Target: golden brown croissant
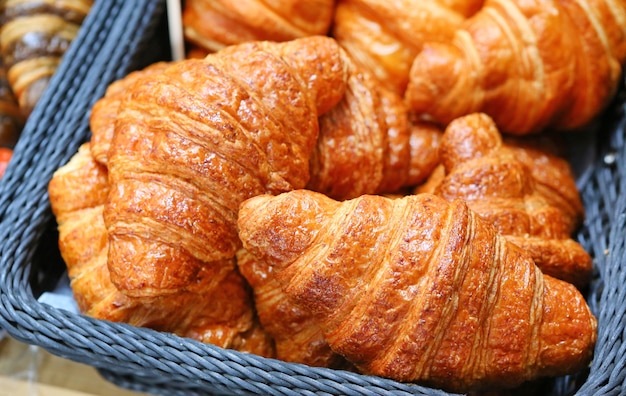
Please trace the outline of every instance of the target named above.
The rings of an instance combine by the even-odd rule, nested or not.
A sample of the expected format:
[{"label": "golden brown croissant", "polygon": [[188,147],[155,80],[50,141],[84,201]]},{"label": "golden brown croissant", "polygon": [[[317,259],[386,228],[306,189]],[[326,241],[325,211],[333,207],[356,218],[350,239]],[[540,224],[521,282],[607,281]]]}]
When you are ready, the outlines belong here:
[{"label": "golden brown croissant", "polygon": [[332,349],[345,357],[365,373],[423,383],[453,391],[463,391],[512,387],[533,378],[571,373],[584,368],[591,358],[596,336],[596,321],[579,291],[573,285],[543,274],[520,248],[507,241],[459,200],[450,203],[434,195],[423,194],[394,199],[371,195],[341,202],[307,190],[298,190],[274,196],[262,195],[242,202],[238,221],[242,242],[248,251],[272,266],[272,272],[290,298],[315,317]]},{"label": "golden brown croissant", "polygon": [[57,170],[49,184],[50,203],[58,223],[60,252],[67,266],[74,297],[82,313],[100,319],[126,323],[172,333],[228,348],[233,348],[272,357],[272,344],[255,320],[248,287],[234,267],[216,274],[209,271],[199,273],[194,287],[171,296],[143,299],[129,297],[118,291],[111,282],[107,265],[108,240],[102,214],[108,191],[107,169],[94,160],[86,142],[68,163]]},{"label": "golden brown croissant", "polygon": [[0,11],[3,17],[0,32],[0,50],[7,68],[9,81],[24,115],[28,116],[46,88],[50,79],[56,70],[64,54],[75,37],[84,19],[93,5],[93,0],[69,0],[61,1],[39,0],[8,0],[3,2]]},{"label": "golden brown croissant", "polygon": [[583,127],[603,109],[617,90],[622,64],[626,59],[626,3],[616,0],[542,1],[486,0],[484,7],[463,23],[449,43],[434,42],[426,44],[412,64],[406,98],[411,110],[427,116],[444,125],[461,116],[476,112],[484,112],[492,117],[502,132],[520,135],[541,131],[548,127],[560,130],[568,130]]},{"label": "golden brown croissant", "polygon": [[[510,136],[502,136],[503,144],[516,160],[523,163],[532,177],[535,191],[540,194],[548,203],[564,212],[562,220],[567,222],[570,234],[576,231],[584,217],[584,209],[571,166],[564,158],[565,154],[561,147],[555,146],[558,142],[557,136],[537,135],[519,137],[508,135]],[[431,173],[426,181],[414,189],[415,192],[424,192],[433,193],[446,175],[444,166],[439,164]]]},{"label": "golden brown croissant", "polygon": [[341,0],[337,3],[332,30],[332,35],[360,65],[368,70],[388,88],[402,96],[409,80],[409,71],[413,60],[425,42],[432,40],[446,40],[451,38],[456,28],[464,19],[464,13],[474,12],[484,0],[411,0],[389,1],[361,0]]},{"label": "golden brown croissant", "polygon": [[334,0],[248,0],[240,1],[218,0],[186,0],[183,11],[183,21],[184,35],[187,41],[212,52],[220,50],[226,46],[251,41],[288,41],[298,38],[316,35],[326,35],[329,29],[334,10]]},{"label": "golden brown croissant", "polygon": [[[575,207],[567,204],[572,201],[581,204],[574,197],[576,189],[573,178],[563,163],[546,154],[541,158],[537,152],[525,151],[523,146],[504,146],[500,135],[492,119],[485,114],[478,113],[458,118],[451,122],[443,135],[440,147],[440,157],[444,169],[437,183],[431,181],[427,188],[418,188],[419,192],[431,191],[447,200],[464,199],[471,209],[492,225],[510,241],[529,252],[540,269],[545,273],[572,283],[580,287],[586,285],[590,279],[592,270],[592,260],[588,253],[570,237],[582,219],[582,205]],[[552,189],[536,181],[535,174],[543,178],[545,174],[563,178],[559,180],[551,180],[559,189]],[[550,169],[544,174],[539,169],[533,172],[529,166],[532,162],[533,167],[544,167]],[[538,163],[551,158],[552,163]],[[559,191],[564,191],[570,196],[563,196]]]},{"label": "golden brown croissant", "polygon": [[400,96],[381,86],[377,80],[355,63],[349,69],[348,86],[343,99],[319,119],[320,131],[316,148],[311,157],[311,179],[307,185],[308,189],[324,193],[332,198],[340,200],[352,198],[365,194],[393,193],[404,187],[417,185],[426,179],[438,163],[437,149],[441,131],[438,127],[423,122],[415,123],[409,119],[409,113]]},{"label": "golden brown croissant", "polygon": [[262,260],[259,260],[244,249],[240,249],[236,255],[239,271],[249,283],[254,293],[254,301],[259,320],[265,330],[275,340],[276,358],[285,361],[306,364],[312,366],[348,369],[349,365],[342,357],[331,350],[326,341],[320,328],[308,311],[301,308],[292,302],[287,295],[281,289],[280,283],[273,277],[272,267]]},{"label": "golden brown croissant", "polygon": [[[364,70],[350,62],[347,90],[342,100],[319,119],[319,136],[310,161],[311,178],[307,188],[323,192],[336,199],[352,198],[365,193],[385,193],[396,192],[399,188],[417,185],[426,179],[438,163],[438,143],[442,130],[433,124],[410,120],[406,107],[398,95],[382,87]],[[104,97],[93,106],[90,125],[92,130],[91,152],[98,161],[105,164],[120,103],[127,91],[138,79],[161,72],[172,63],[161,62],[151,65],[143,70],[137,71],[110,85]]]},{"label": "golden brown croissant", "polygon": [[242,200],[263,193],[276,193],[304,187],[309,179],[309,159],[319,133],[318,118],[338,102],[346,90],[347,58],[335,41],[327,37],[316,36],[283,43],[254,42],[228,47],[203,59],[188,59],[141,79],[129,89],[120,106],[108,158],[110,193],[104,209],[104,218],[110,240],[109,267],[113,283],[123,292],[132,296],[155,296],[168,294],[188,285],[204,267],[230,263],[240,245],[236,228],[237,207]]}]

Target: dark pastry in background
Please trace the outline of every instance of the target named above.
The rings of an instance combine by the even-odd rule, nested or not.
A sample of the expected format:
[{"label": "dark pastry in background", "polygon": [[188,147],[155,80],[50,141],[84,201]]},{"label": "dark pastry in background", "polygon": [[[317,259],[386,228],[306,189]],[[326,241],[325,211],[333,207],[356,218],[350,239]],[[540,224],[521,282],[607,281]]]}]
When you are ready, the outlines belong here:
[{"label": "dark pastry in background", "polygon": [[28,117],[48,85],[50,79],[58,67],[63,56],[76,36],[93,3],[91,0],[68,0],[60,2],[37,0],[5,0],[0,3],[1,26],[0,33],[0,50],[6,67],[8,80],[24,116]]},{"label": "dark pastry in background", "polygon": [[0,147],[11,148],[16,144],[24,124],[24,119],[12,90],[7,79],[6,71],[0,58]]}]

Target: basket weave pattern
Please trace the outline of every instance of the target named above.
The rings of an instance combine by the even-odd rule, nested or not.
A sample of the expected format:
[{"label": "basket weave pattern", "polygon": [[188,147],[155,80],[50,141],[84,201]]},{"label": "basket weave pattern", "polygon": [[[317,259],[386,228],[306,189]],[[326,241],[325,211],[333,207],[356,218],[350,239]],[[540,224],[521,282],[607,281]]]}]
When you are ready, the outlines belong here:
[{"label": "basket weave pattern", "polygon": [[[51,82],[50,87],[30,117],[5,176],[0,182],[0,326],[18,340],[42,347],[54,354],[96,367],[106,379],[126,388],[163,395],[249,394],[272,395],[381,395],[385,394],[448,395],[441,391],[371,376],[288,363],[223,349],[172,335],[122,324],[96,320],[39,303],[36,297],[59,277],[63,269],[56,245],[56,226],[48,202],[47,185],[54,171],[68,160],[89,137],[89,108],[103,95],[108,84],[162,56],[155,47],[157,28],[164,19],[165,1],[141,0],[98,0]],[[626,94],[623,88],[600,123],[595,159],[587,166],[579,184],[586,209],[586,220],[577,238],[594,258],[596,274],[587,295],[590,306],[599,321],[598,341],[589,373],[551,380],[546,392],[552,395],[619,395],[626,384],[626,286],[626,194],[626,156],[624,142],[626,123]]]}]

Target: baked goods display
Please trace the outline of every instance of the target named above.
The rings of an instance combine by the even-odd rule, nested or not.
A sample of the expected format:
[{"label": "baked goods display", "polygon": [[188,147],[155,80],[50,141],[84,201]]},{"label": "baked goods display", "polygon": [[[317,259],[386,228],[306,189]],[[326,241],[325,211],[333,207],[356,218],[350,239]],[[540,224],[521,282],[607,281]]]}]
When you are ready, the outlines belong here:
[{"label": "baked goods display", "polygon": [[[560,129],[588,133],[584,128],[615,94],[623,60],[626,4],[608,0],[528,3],[511,0],[430,0],[387,2],[344,0],[319,3],[324,12],[313,16],[303,2],[223,2],[186,2],[186,31],[192,53],[184,60],[158,62],[113,83],[90,112],[91,138],[68,163],[57,170],[49,184],[50,203],[58,224],[60,249],[81,312],[92,317],[148,327],[224,347],[311,366],[347,370],[456,392],[495,391],[514,388],[532,381],[584,371],[593,356],[598,324],[584,297],[594,269],[592,258],[573,237],[585,216],[574,173],[562,152],[547,143]],[[471,61],[494,69],[471,69],[458,62],[449,69],[445,55],[480,48]],[[546,63],[547,44],[562,45],[567,40],[581,50],[558,51],[563,67]],[[606,45],[587,64],[594,37]],[[568,36],[549,35],[558,20]],[[197,52],[201,34],[208,44]],[[434,108],[450,112],[439,118]]]}]

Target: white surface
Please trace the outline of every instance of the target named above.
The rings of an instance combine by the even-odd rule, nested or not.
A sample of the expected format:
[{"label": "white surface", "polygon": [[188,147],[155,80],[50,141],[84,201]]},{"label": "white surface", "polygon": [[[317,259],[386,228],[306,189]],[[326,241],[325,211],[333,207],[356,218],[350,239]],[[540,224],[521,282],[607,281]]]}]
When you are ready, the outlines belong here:
[{"label": "white surface", "polygon": [[185,58],[183,29],[182,24],[181,1],[179,0],[167,0],[167,12],[168,18],[169,36],[172,60],[181,60]]},{"label": "white surface", "polygon": [[79,313],[78,307],[72,293],[67,275],[63,275],[53,290],[49,292],[45,292],[39,297],[38,301],[60,309],[75,313]]}]

